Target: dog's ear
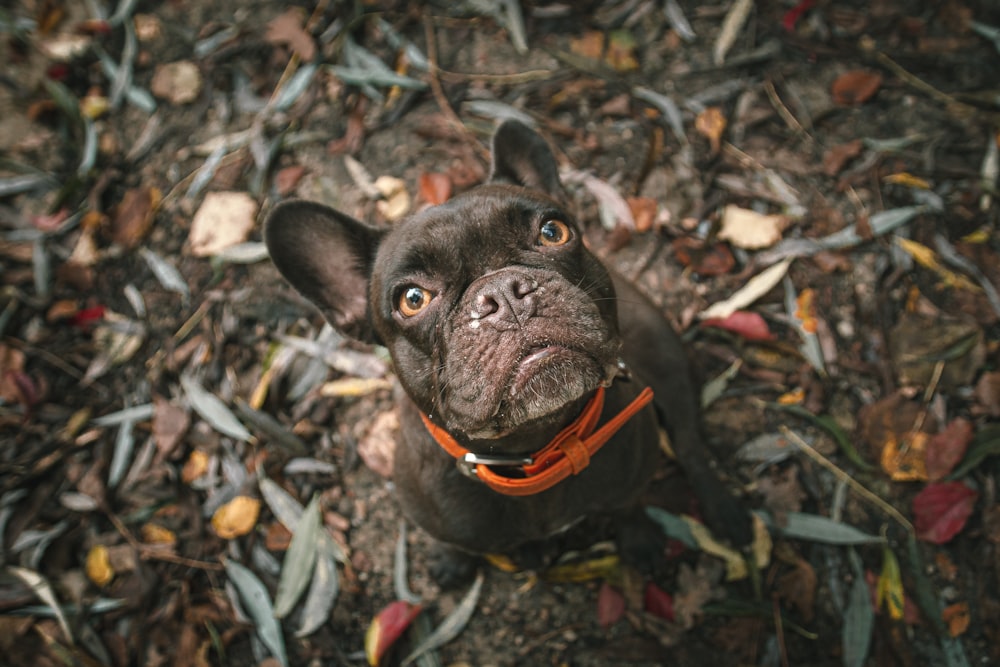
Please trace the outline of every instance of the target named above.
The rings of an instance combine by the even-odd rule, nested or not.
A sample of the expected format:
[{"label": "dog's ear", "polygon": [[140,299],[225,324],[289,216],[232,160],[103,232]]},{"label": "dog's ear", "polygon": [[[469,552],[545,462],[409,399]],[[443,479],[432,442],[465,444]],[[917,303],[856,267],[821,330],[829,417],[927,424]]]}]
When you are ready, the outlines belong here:
[{"label": "dog's ear", "polygon": [[294,200],[278,204],[269,215],[264,227],[264,238],[273,263],[293,287],[318,307],[326,319],[339,331],[349,337],[366,342],[379,342],[370,322],[368,310],[368,282],[377,249],[382,236],[380,231],[333,209],[316,203]]},{"label": "dog's ear", "polygon": [[543,138],[533,130],[519,121],[507,120],[498,127],[493,136],[492,145],[493,162],[489,181],[494,182],[504,182],[540,190],[559,198],[563,192],[558,173],[558,166],[550,148]]}]

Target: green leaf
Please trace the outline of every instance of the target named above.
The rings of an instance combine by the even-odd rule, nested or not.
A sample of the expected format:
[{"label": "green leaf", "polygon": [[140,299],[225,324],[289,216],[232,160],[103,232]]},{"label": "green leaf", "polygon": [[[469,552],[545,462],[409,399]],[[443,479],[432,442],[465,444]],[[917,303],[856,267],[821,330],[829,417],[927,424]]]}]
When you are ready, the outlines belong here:
[{"label": "green leaf", "polygon": [[283,667],[288,667],[288,664],[283,637],[266,588],[260,580],[247,568],[232,560],[225,561],[226,573],[237,591],[255,625],[256,631],[262,642]]},{"label": "green leaf", "polygon": [[647,515],[654,521],[661,526],[667,537],[679,540],[688,547],[694,549],[699,549],[698,545],[692,533],[688,524],[681,518],[667,511],[657,507],[646,507],[645,510]]},{"label": "green leaf", "polygon": [[475,610],[477,605],[484,579],[483,573],[480,571],[477,575],[475,582],[460,602],[438,627],[415,648],[402,662],[403,667],[410,664],[426,652],[431,651],[447,643],[460,634],[467,624]]},{"label": "green leaf", "polygon": [[307,636],[319,629],[329,619],[329,613],[339,593],[339,581],[335,557],[332,550],[328,548],[328,542],[318,538],[315,568],[309,592],[303,605],[299,630],[294,635],[299,638]]},{"label": "green leaf", "polygon": [[865,533],[853,527],[822,516],[796,512],[788,512],[785,516],[785,524],[778,526],[770,514],[765,512],[757,512],[769,527],[780,533],[783,537],[830,544],[843,545],[878,543],[884,543],[884,538]]},{"label": "green leaf", "polygon": [[842,631],[843,661],[844,667],[864,667],[870,648],[875,616],[869,589],[865,580],[864,571],[856,551],[850,550],[851,561],[854,566],[854,580],[849,593]]},{"label": "green leaf", "polygon": [[274,602],[274,612],[276,617],[283,618],[293,609],[297,601],[308,585],[312,575],[317,553],[318,535],[321,528],[321,520],[319,506],[319,495],[312,499],[303,512],[295,528],[285,556]]}]

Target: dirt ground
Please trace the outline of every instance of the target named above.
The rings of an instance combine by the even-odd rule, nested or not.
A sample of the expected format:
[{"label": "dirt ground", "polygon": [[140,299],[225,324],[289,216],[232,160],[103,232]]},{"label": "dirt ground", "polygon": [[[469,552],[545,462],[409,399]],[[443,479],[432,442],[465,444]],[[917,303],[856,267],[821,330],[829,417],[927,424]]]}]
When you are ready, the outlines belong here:
[{"label": "dirt ground", "polygon": [[[0,663],[15,665],[275,665],[266,623],[290,549],[290,528],[260,479],[267,477],[304,507],[316,495],[339,586],[328,618],[297,638],[309,614],[301,600],[279,624],[288,665],[364,665],[365,633],[376,616],[399,597],[396,576],[401,519],[388,474],[393,432],[392,375],[383,352],[332,340],[316,311],[288,287],[260,251],[260,220],[277,200],[303,196],[381,225],[484,180],[488,137],[499,118],[523,115],[552,143],[593,251],[641,286],[684,334],[700,379],[714,389],[704,420],[710,445],[733,491],[774,519],[769,563],[748,579],[725,581],[721,559],[672,540],[652,583],[612,565],[581,582],[606,545],[574,544],[567,580],[485,566],[482,592],[459,636],[417,662],[423,665],[1000,665],[1000,511],[996,491],[1000,445],[1000,276],[997,192],[1000,136],[1000,8],[990,0],[705,3],[638,0],[572,3],[187,1],[121,3],[24,0],[0,6],[0,531]],[[469,588],[441,592],[428,577],[428,537],[410,525],[405,543],[408,581],[425,611],[382,663],[393,664],[458,608]],[[787,274],[736,309],[748,317],[706,323],[701,314],[788,257]],[[649,497],[677,514],[698,514],[678,469],[664,455]],[[796,513],[833,519],[882,540],[831,545],[826,526],[792,537],[781,530]],[[242,564],[266,589],[255,603],[232,564]],[[654,602],[672,596],[673,617]]]}]

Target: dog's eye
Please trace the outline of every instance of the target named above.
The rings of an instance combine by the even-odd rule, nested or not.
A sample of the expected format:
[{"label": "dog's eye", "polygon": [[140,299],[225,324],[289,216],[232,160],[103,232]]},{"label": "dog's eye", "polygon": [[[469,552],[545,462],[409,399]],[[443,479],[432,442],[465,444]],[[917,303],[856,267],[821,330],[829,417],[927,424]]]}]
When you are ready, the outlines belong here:
[{"label": "dog's eye", "polygon": [[540,245],[552,247],[556,246],[560,246],[568,242],[571,236],[571,232],[569,226],[562,221],[553,219],[554,220],[548,220],[542,224],[539,230],[538,241]]},{"label": "dog's eye", "polygon": [[416,315],[428,306],[433,296],[431,292],[423,288],[415,286],[409,286],[403,290],[398,301],[398,311],[405,317],[411,317]]}]

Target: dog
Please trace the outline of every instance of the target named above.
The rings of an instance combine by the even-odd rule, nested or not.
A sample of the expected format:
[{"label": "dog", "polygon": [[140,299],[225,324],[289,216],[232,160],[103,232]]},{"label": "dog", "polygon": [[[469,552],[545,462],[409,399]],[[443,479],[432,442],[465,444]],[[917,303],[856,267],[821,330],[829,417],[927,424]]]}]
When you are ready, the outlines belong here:
[{"label": "dog", "polygon": [[[375,228],[321,204],[295,200],[276,204],[265,223],[264,238],[274,265],[290,284],[317,307],[334,328],[352,339],[388,347],[402,392],[399,408],[401,437],[396,450],[393,477],[403,513],[440,543],[433,574],[445,586],[469,578],[482,554],[522,555],[587,516],[612,513],[626,526],[640,525],[644,516],[638,503],[655,467],[662,426],[712,530],[740,547],[751,542],[750,515],[717,476],[701,437],[698,397],[680,339],[656,307],[629,282],[604,266],[584,245],[581,229],[567,209],[555,158],[544,138],[519,121],[505,121],[492,135],[492,169],[488,182],[402,220],[389,230]],[[636,538],[619,538],[619,544],[636,543]]]}]

